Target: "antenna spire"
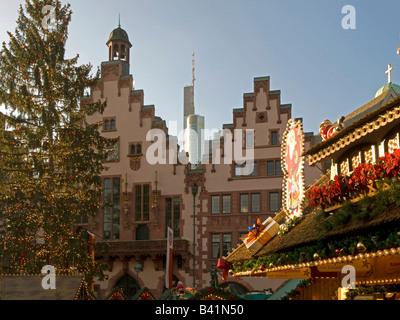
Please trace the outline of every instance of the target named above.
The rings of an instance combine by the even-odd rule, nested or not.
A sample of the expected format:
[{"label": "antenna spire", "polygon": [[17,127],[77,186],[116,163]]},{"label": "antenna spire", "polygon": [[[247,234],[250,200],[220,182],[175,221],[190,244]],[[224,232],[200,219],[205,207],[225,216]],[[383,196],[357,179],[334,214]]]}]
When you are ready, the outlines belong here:
[{"label": "antenna spire", "polygon": [[121,27],[121,20],[120,22],[121,18],[120,20],[120,13],[119,16],[119,20],[118,27]]},{"label": "antenna spire", "polygon": [[195,107],[195,101],[194,103],[195,95],[195,79],[196,81],[195,74],[195,53],[193,53],[192,58],[192,87],[193,87],[192,91],[193,95],[192,97],[193,111],[194,113]]},{"label": "antenna spire", "polygon": [[195,80],[196,80],[195,77],[195,53],[193,53],[192,58],[193,56],[192,65],[192,85],[194,88]]}]

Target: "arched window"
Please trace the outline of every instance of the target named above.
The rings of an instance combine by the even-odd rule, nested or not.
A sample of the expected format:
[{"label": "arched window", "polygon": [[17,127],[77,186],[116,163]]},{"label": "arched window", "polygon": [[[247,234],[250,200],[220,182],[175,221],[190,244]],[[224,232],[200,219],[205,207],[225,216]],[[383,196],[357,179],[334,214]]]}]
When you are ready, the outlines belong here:
[{"label": "arched window", "polygon": [[134,278],[129,275],[125,275],[117,282],[114,288],[114,289],[117,288],[121,289],[125,296],[129,299],[133,299],[133,298],[136,294],[139,289],[140,291],[140,287],[138,283]]},{"label": "arched window", "polygon": [[121,60],[126,60],[126,49],[125,45],[121,45]]},{"label": "arched window", "polygon": [[116,43],[113,48],[114,48],[114,54],[113,58],[115,59],[119,59],[119,47]]}]

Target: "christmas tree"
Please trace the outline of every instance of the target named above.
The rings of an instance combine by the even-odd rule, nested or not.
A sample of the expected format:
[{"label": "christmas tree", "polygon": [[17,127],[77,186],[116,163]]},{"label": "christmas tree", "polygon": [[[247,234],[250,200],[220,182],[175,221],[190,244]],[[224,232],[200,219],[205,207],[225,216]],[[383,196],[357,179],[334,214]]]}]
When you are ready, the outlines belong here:
[{"label": "christmas tree", "polygon": [[104,266],[99,262],[95,262],[91,253],[96,249],[88,241],[88,232],[84,229],[77,230],[76,225],[85,222],[90,216],[94,216],[100,206],[102,189],[101,174],[106,153],[106,146],[114,142],[101,136],[99,130],[101,123],[87,124],[85,116],[103,112],[107,102],[99,101],[93,104],[79,104],[86,89],[95,83],[99,76],[98,71],[93,77],[91,65],[78,65],[78,55],[70,59],[65,58],[65,49],[72,12],[70,6],[54,0],[27,0],[25,6],[20,6],[15,33],[8,32],[9,42],[3,44],[0,54],[0,104],[6,111],[0,113],[0,202],[1,213],[0,244],[3,267],[7,265],[9,273],[40,274],[42,267],[52,265],[60,273],[76,270],[86,275],[90,281],[95,277],[103,278]]}]

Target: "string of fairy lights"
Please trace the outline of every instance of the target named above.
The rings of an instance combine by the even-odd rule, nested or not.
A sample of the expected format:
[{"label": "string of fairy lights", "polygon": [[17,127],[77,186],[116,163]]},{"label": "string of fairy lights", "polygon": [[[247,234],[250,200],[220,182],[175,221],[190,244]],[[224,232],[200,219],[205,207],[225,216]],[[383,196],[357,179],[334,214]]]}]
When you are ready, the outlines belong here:
[{"label": "string of fairy lights", "polygon": [[[4,42],[0,54],[0,103],[7,111],[0,114],[0,124],[2,129],[0,133],[0,177],[5,183],[0,184],[0,206],[2,210],[2,227],[0,231],[0,248],[5,272],[12,274],[37,274],[45,264],[52,264],[60,275],[78,271],[92,277],[96,274],[101,276],[104,268],[100,263],[93,264],[89,254],[86,229],[74,230],[72,226],[94,216],[102,205],[100,201],[102,189],[101,173],[105,169],[103,165],[106,155],[106,146],[115,143],[115,139],[108,139],[101,136],[99,128],[101,123],[88,124],[85,120],[88,115],[104,112],[107,102],[80,103],[85,90],[97,83],[99,75],[91,76],[92,65],[78,65],[79,54],[71,59],[65,59],[65,48],[72,11],[69,4],[65,5],[55,0],[27,0],[24,7],[20,6],[16,29],[13,33],[9,32],[9,43]],[[50,30],[43,25],[43,9],[46,5],[54,8],[56,20],[54,29]]]}]

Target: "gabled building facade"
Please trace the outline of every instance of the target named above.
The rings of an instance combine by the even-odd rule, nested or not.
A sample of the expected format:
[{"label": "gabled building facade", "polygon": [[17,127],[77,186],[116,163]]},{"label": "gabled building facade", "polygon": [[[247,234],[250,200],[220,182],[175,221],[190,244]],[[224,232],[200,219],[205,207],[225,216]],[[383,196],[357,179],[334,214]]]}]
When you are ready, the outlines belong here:
[{"label": "gabled building facade", "polygon": [[[115,144],[109,147],[109,154],[103,175],[103,208],[88,222],[88,229],[96,235],[96,241],[106,242],[109,246],[109,254],[96,256],[108,263],[108,280],[94,284],[99,298],[105,297],[116,288],[123,288],[127,297],[133,297],[139,289],[146,287],[158,298],[166,290],[165,282],[167,243],[167,227],[174,230],[174,248],[173,275],[176,282],[181,281],[188,287],[203,288],[209,285],[211,267],[217,264],[218,258],[228,254],[239,242],[240,236],[246,233],[253,220],[273,216],[280,211],[282,183],[282,174],[280,161],[281,141],[287,122],[293,115],[291,105],[282,105],[280,91],[270,90],[270,77],[254,78],[254,92],[244,94],[242,108],[233,110],[233,123],[224,125],[222,135],[212,143],[213,153],[198,166],[193,167],[179,157],[180,149],[175,138],[169,135],[166,122],[156,115],[155,106],[145,104],[144,90],[135,89],[133,78],[129,71],[132,61],[131,44],[127,34],[120,26],[112,32],[108,41],[109,60],[101,64],[101,78],[91,89],[90,95],[82,99],[82,104],[100,100],[107,100],[107,106],[103,114],[89,117],[88,122],[101,124],[99,128],[104,136],[115,139]],[[258,290],[279,286],[281,282],[277,283],[242,282],[230,277],[225,285],[238,283],[238,287],[245,291]],[[235,162],[234,148],[239,148],[242,155],[250,148],[254,153],[254,165],[251,171],[243,173],[243,164]],[[320,169],[307,166],[308,178],[307,185],[311,185],[321,174]],[[153,152],[156,145],[166,147],[159,152]],[[311,145],[313,139],[307,139],[307,147]],[[226,148],[232,141],[233,149]],[[239,130],[239,135],[235,136],[235,130]],[[160,143],[163,133],[165,139]]]}]

